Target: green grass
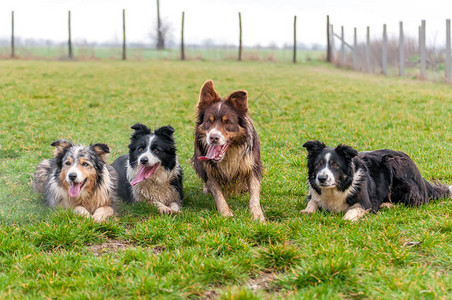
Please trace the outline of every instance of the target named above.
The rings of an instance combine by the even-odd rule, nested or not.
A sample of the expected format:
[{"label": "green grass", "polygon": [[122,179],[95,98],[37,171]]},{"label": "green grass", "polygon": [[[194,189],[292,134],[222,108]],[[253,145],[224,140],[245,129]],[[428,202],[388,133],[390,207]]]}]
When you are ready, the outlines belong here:
[{"label": "green grass", "polygon": [[[151,61],[48,62],[40,61],[1,61],[0,88],[0,298],[128,298],[151,297],[168,299],[215,297],[223,299],[297,298],[306,299],[369,298],[374,299],[449,298],[452,292],[452,200],[442,200],[417,208],[397,206],[366,217],[356,225],[343,221],[342,216],[323,212],[310,216],[300,214],[307,193],[305,152],[301,145],[308,139],[319,139],[330,145],[346,143],[360,150],[391,148],[406,152],[414,159],[426,178],[452,184],[452,91],[450,86],[407,79],[385,78],[339,70],[319,62],[304,64],[251,62]],[[32,174],[37,163],[53,154],[51,142],[62,137],[83,144],[106,142],[111,148],[110,162],[126,152],[131,124],[142,122],[153,128],[168,124],[175,128],[179,159],[184,171],[185,200],[183,213],[176,216],[159,216],[156,209],[145,204],[120,205],[120,217],[98,224],[63,210],[54,211],[46,207],[41,197],[31,191]],[[212,197],[202,194],[202,183],[195,175],[189,161],[192,155],[195,108],[200,87],[206,79],[213,79],[218,92],[225,96],[237,88],[249,91],[251,113],[262,142],[262,157],[265,168],[262,186],[261,202],[268,221],[262,225],[253,221],[247,209],[248,195],[235,196],[227,199],[236,216],[228,220],[218,215]],[[406,242],[421,242],[411,246]]]}]

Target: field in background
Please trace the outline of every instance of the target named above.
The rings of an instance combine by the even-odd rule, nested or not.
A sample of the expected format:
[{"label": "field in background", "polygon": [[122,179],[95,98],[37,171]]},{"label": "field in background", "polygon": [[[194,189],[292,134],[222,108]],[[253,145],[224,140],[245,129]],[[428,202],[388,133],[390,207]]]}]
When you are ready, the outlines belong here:
[{"label": "field in background", "polygon": [[[38,60],[42,59],[47,60],[67,60],[68,54],[67,46],[65,45],[60,47],[56,46],[48,47],[17,47],[15,53],[17,58],[26,60],[33,59]],[[186,60],[237,60],[238,56],[238,49],[229,47],[221,48],[212,47],[200,48],[195,48],[187,46],[185,50]],[[279,62],[291,62],[293,57],[293,51],[290,49],[272,49],[244,48],[243,53],[243,60]],[[95,47],[81,46],[83,47],[74,47],[74,54],[75,60],[120,60],[122,57],[122,48]],[[127,48],[127,60],[145,60],[152,59],[175,60],[180,60],[180,49],[170,49],[160,50],[145,48]],[[301,62],[324,59],[324,51],[315,51],[299,50],[297,53],[297,61]],[[11,54],[10,47],[0,47],[0,58],[9,59]]]},{"label": "field in background", "polygon": [[[415,161],[426,178],[452,184],[452,90],[446,85],[399,78],[386,78],[340,70],[320,62],[293,65],[286,63],[152,60],[148,61],[88,61],[70,62],[48,61],[0,61],[0,204],[0,298],[78,298],[136,297],[253,299],[265,297],[280,298],[369,298],[373,299],[408,298],[448,298],[452,292],[452,202],[449,198],[416,209],[400,206],[366,217],[358,225],[344,222],[341,215],[321,213],[311,216],[300,215],[307,192],[305,152],[301,146],[306,140],[319,139],[330,145],[346,143],[360,150],[391,148],[407,152]],[[111,148],[110,162],[126,152],[131,124],[141,122],[153,128],[168,124],[174,126],[179,158],[184,171],[185,206],[182,214],[175,216],[159,216],[154,208],[142,204],[121,205],[118,217],[100,225],[66,211],[51,211],[42,202],[42,198],[31,191],[31,180],[36,164],[52,155],[51,142],[62,137],[83,144],[106,142]],[[248,195],[235,196],[227,200],[236,215],[231,220],[220,217],[210,196],[202,195],[202,183],[195,175],[191,166],[195,110],[200,87],[206,79],[213,79],[218,92],[224,97],[238,88],[249,91],[250,110],[262,143],[262,158],[265,169],[262,188],[262,205],[268,221],[263,224],[253,222],[247,209]]]}]

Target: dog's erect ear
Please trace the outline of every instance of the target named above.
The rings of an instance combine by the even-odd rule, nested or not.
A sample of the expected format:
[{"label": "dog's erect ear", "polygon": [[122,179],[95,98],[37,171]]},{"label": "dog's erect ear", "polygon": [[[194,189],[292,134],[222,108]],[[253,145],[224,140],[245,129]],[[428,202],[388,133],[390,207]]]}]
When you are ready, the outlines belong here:
[{"label": "dog's erect ear", "polygon": [[146,126],[145,125],[140,123],[137,123],[132,126],[131,125],[131,129],[134,129],[135,131],[132,136],[132,139],[137,138],[143,135],[151,134],[151,130]]},{"label": "dog's erect ear", "polygon": [[243,90],[239,90],[230,94],[227,99],[226,102],[228,102],[237,110],[242,113],[246,113],[248,110],[248,102],[247,91]]},{"label": "dog's erect ear", "polygon": [[132,126],[131,125],[131,129],[133,129],[137,132],[143,132],[145,134],[150,134],[151,132],[149,128],[145,125],[140,123],[137,123]]},{"label": "dog's erect ear", "polygon": [[105,144],[97,143],[99,144],[90,145],[90,150],[94,151],[104,162],[106,162],[107,154],[111,152],[110,151],[109,147]]},{"label": "dog's erect ear", "polygon": [[51,143],[51,146],[55,147],[54,155],[55,157],[59,155],[65,151],[67,149],[73,146],[73,144],[66,140],[62,139],[58,140],[57,140]]},{"label": "dog's erect ear", "polygon": [[213,81],[211,80],[207,80],[202,87],[200,92],[199,101],[197,107],[198,110],[202,110],[210,105],[211,103],[220,99],[219,95],[216,92],[213,85]]},{"label": "dog's erect ear", "polygon": [[358,155],[358,151],[351,147],[346,145],[340,144],[335,148],[336,153],[342,154],[345,158],[350,160],[356,156]]},{"label": "dog's erect ear", "polygon": [[326,145],[319,141],[316,140],[312,141],[308,141],[303,144],[303,148],[304,146],[306,148],[308,152],[319,152],[323,151],[326,147]]},{"label": "dog's erect ear", "polygon": [[157,129],[156,129],[154,133],[157,135],[172,137],[175,130],[174,129],[174,128],[169,125],[161,127]]}]

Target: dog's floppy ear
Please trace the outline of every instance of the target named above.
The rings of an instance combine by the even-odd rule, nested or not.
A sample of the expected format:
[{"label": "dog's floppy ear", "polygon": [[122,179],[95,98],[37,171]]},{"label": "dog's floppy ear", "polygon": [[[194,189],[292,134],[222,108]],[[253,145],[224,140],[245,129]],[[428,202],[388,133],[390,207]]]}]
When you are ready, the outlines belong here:
[{"label": "dog's floppy ear", "polygon": [[216,92],[213,85],[213,81],[211,80],[207,80],[203,85],[200,92],[199,101],[197,107],[198,110],[202,110],[209,106],[211,103],[217,100],[221,100],[219,96]]},{"label": "dog's floppy ear", "polygon": [[345,158],[350,160],[356,156],[358,155],[358,151],[351,147],[346,145],[340,144],[335,148],[336,153],[342,154]]},{"label": "dog's floppy ear", "polygon": [[175,130],[174,129],[174,128],[169,125],[161,127],[157,129],[156,129],[154,133],[157,135],[161,135],[165,136],[172,137]]},{"label": "dog's floppy ear", "polygon": [[226,102],[228,102],[237,110],[242,113],[246,113],[248,110],[248,102],[247,91],[243,90],[237,90],[229,95]]},{"label": "dog's floppy ear", "polygon": [[106,158],[108,153],[110,153],[110,149],[109,148],[106,144],[98,143],[99,144],[90,145],[90,150],[94,151],[104,162],[106,162]]},{"label": "dog's floppy ear", "polygon": [[308,152],[319,152],[323,151],[326,147],[327,146],[323,143],[317,140],[313,140],[315,141],[308,141],[303,144],[303,148],[304,146],[306,148]]},{"label": "dog's floppy ear", "polygon": [[132,139],[137,138],[143,135],[151,134],[151,130],[145,125],[140,123],[137,123],[132,126],[131,125],[131,129],[134,129],[135,131],[132,136]]},{"label": "dog's floppy ear", "polygon": [[62,139],[58,140],[57,140],[51,143],[51,146],[55,147],[54,155],[55,157],[58,156],[62,153],[67,149],[73,146],[73,144],[66,140]]}]

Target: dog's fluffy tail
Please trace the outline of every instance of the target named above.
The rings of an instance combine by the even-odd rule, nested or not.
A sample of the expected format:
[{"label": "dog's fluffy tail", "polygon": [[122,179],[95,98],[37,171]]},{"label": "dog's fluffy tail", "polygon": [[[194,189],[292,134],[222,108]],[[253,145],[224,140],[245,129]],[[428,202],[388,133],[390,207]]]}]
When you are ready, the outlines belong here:
[{"label": "dog's fluffy tail", "polygon": [[440,183],[438,182],[433,183],[429,182],[424,179],[426,188],[427,190],[428,198],[431,199],[436,199],[452,197],[452,186],[448,186]]},{"label": "dog's fluffy tail", "polygon": [[383,158],[387,166],[390,173],[392,185],[391,190],[392,198],[410,206],[417,206],[428,203],[431,200],[443,198],[452,197],[452,187],[437,182],[433,183],[424,179],[416,165],[406,154],[400,152],[388,155]]},{"label": "dog's fluffy tail", "polygon": [[42,162],[37,165],[36,170],[34,174],[33,182],[32,187],[33,185],[33,190],[38,193],[44,194],[45,190],[45,188],[49,175],[51,166],[50,165],[50,160],[43,160]]}]

